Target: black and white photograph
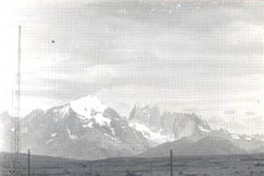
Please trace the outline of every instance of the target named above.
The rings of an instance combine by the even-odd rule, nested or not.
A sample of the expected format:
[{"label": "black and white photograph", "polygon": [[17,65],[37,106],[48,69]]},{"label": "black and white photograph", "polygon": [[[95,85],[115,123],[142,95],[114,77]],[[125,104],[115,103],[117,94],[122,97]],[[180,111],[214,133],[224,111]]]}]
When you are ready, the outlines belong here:
[{"label": "black and white photograph", "polygon": [[1,0],[0,5],[0,120],[0,176],[264,176],[264,1],[260,0],[74,0]]}]

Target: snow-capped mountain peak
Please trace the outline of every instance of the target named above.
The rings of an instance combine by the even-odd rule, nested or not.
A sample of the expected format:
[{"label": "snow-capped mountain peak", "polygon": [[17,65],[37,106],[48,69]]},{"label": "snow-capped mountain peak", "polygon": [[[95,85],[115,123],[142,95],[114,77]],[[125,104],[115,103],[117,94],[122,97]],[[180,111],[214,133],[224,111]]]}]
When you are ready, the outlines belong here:
[{"label": "snow-capped mountain peak", "polygon": [[90,95],[70,102],[70,106],[73,111],[74,111],[79,115],[89,119],[92,117],[96,116],[98,114],[102,114],[108,107],[100,101],[97,97],[91,96]]},{"label": "snow-capped mountain peak", "polygon": [[[188,114],[169,112],[160,112],[159,108],[155,106],[154,107],[146,106],[142,108],[138,106],[134,107],[131,112],[129,118],[122,118],[118,112],[102,103],[97,97],[91,96],[87,96],[60,106],[54,107],[45,111],[39,110],[34,111],[21,120],[21,132],[25,151],[29,146],[34,154],[86,159],[101,159],[109,157],[128,156],[132,156],[146,151],[153,147],[159,145],[158,150],[167,152],[169,148],[173,148],[176,154],[184,155],[195,154],[237,154],[251,152],[264,152],[263,136],[250,136],[231,133],[225,129],[213,130],[208,123],[195,114]],[[9,119],[11,117],[3,115],[1,124],[10,128]],[[5,131],[2,135],[7,140],[10,131]],[[156,156],[157,149],[151,149],[153,156]],[[212,151],[212,144],[215,149]],[[1,146],[5,143],[0,142]]]}]

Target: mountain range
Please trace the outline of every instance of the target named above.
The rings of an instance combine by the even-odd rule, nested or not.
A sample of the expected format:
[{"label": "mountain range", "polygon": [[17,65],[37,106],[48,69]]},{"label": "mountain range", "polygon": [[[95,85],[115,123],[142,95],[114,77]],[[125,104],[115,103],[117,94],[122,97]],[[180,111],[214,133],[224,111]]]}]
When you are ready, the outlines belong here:
[{"label": "mountain range", "polygon": [[[121,117],[118,112],[100,101],[97,97],[91,96],[86,96],[63,105],[51,108],[47,110],[35,110],[20,120],[20,147],[22,152],[30,149],[33,154],[44,155],[59,157],[93,160],[116,157],[136,156],[147,157],[162,157],[168,155],[168,150],[172,149],[176,155],[217,155],[242,154],[255,152],[262,153],[264,150],[263,136],[258,135],[254,136],[250,136],[238,134],[233,134],[224,129],[216,130],[212,129],[208,123],[193,113],[189,114],[185,113],[161,112],[157,106],[148,106],[142,107],[135,105],[132,109],[128,117]],[[7,151],[10,149],[11,119],[14,119],[7,113],[2,113],[0,117],[1,141],[5,146],[2,150]]]}]

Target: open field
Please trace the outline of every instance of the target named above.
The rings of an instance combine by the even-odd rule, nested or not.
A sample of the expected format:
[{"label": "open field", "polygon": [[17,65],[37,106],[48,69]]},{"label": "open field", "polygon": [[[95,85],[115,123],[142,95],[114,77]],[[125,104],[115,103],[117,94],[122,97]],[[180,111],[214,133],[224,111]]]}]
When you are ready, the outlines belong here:
[{"label": "open field", "polygon": [[[31,156],[31,176],[57,176],[59,175],[72,176],[124,176],[128,175],[132,176],[136,175],[141,176],[170,176],[170,167],[169,158],[154,158],[150,159],[140,158],[116,158],[97,161],[88,161],[74,160],[41,156]],[[240,155],[238,156],[212,156],[190,157],[174,157],[174,175],[176,176],[180,175],[185,176],[264,176],[264,155]],[[1,154],[1,175],[6,175],[9,167],[9,162],[10,154]],[[27,175],[27,155],[20,155],[19,164],[21,175]]]}]

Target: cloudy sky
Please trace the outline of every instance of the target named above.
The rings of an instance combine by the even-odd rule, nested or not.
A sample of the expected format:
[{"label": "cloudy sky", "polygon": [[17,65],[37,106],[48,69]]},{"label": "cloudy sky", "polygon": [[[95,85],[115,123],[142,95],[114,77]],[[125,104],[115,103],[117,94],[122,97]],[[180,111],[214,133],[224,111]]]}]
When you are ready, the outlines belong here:
[{"label": "cloudy sky", "polygon": [[123,115],[127,114],[135,104],[146,105],[144,104],[156,105],[163,110],[182,112],[194,112],[216,125],[225,127],[236,132],[251,133],[259,132],[264,133],[264,86],[263,82],[264,20],[264,3],[243,1],[232,3],[223,1],[215,2],[163,0],[50,0],[39,1],[27,0],[22,2],[1,2],[1,42],[1,84],[0,95],[1,111],[5,110],[10,104],[11,77],[14,77],[17,45],[17,25],[22,24],[22,70],[21,99],[22,113],[24,114],[35,108],[47,108],[65,103],[77,98],[91,94],[97,96],[104,102],[118,111]]}]

